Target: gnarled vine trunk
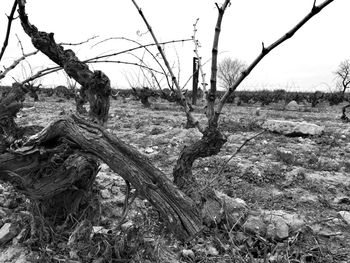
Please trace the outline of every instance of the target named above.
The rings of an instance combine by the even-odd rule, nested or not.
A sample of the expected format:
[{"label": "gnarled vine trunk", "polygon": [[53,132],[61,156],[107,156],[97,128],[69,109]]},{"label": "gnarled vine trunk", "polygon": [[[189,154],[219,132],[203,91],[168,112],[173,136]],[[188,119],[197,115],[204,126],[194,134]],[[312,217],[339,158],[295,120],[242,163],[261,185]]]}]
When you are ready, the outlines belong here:
[{"label": "gnarled vine trunk", "polygon": [[[51,199],[55,193],[64,195],[64,191],[74,186],[74,190],[83,191],[88,189],[95,176],[95,166],[88,161],[92,155],[104,161],[110,168],[132,184],[141,196],[145,197],[159,212],[168,225],[179,238],[184,239],[196,234],[201,228],[201,220],[194,202],[181,191],[158,169],[151,164],[148,159],[131,146],[124,143],[115,136],[111,135],[104,128],[74,115],[70,117],[66,117],[55,122],[39,133],[33,136],[25,143],[23,148],[19,148],[16,152],[0,155],[0,166],[3,171],[8,170],[1,178],[12,183],[29,196],[37,200]],[[46,172],[45,168],[55,163],[54,159],[59,153],[57,172],[50,171]],[[79,163],[79,165],[71,167],[74,163]],[[76,158],[80,158],[81,162],[77,162]],[[75,192],[71,195],[79,193]]]},{"label": "gnarled vine trunk", "polygon": [[197,181],[192,172],[192,168],[194,161],[200,158],[208,157],[219,153],[222,146],[227,142],[226,136],[216,127],[208,127],[203,134],[202,138],[196,142],[190,145],[185,147],[182,151],[176,165],[173,170],[174,182],[176,185],[195,200],[198,200],[200,193],[198,193],[198,185]]},{"label": "gnarled vine trunk", "polygon": [[95,71],[91,71],[86,63],[80,61],[72,50],[66,50],[60,45],[55,42],[53,33],[47,33],[39,30],[29,22],[27,14],[25,12],[25,1],[20,1],[18,11],[22,26],[27,35],[31,38],[34,47],[41,51],[46,55],[54,62],[64,69],[68,75],[77,81],[81,85],[82,92],[87,94],[87,96],[90,106],[89,116],[93,121],[98,123],[101,125],[106,126],[110,104],[109,96],[111,91],[110,82],[109,78],[102,72],[97,70]]}]

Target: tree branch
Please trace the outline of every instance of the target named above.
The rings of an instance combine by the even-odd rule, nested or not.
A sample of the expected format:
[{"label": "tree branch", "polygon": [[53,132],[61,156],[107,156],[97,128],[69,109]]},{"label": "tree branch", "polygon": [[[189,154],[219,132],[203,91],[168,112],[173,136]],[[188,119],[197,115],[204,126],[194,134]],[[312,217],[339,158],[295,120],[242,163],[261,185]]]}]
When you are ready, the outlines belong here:
[{"label": "tree branch", "polygon": [[216,5],[218,10],[218,16],[216,25],[212,50],[211,72],[210,85],[210,90],[207,99],[207,109],[208,125],[216,127],[217,126],[217,122],[215,116],[215,104],[217,85],[217,60],[218,50],[219,38],[221,30],[221,26],[224,13],[226,9],[230,2],[230,0],[225,0],[225,1],[220,8],[217,3]]},{"label": "tree branch", "polygon": [[311,11],[298,23],[289,31],[269,46],[264,48],[254,61],[248,66],[246,70],[243,71],[233,85],[229,88],[221,99],[216,111],[215,115],[217,120],[220,115],[224,105],[229,97],[236,89],[240,84],[250,73],[256,66],[268,53],[281,44],[285,41],[289,39],[306,23],[314,16],[321,11],[321,10],[334,1],[335,0],[327,0],[317,6],[315,4]]},{"label": "tree branch", "polygon": [[32,56],[38,53],[40,51],[38,50],[35,51],[27,54],[23,54],[23,56],[16,60],[8,67],[3,70],[5,71],[0,71],[0,79],[3,79],[6,75],[7,74],[13,69],[22,61],[26,59],[27,57]]},{"label": "tree branch", "polygon": [[[199,54],[199,50],[198,50],[200,46],[199,42],[196,38],[197,27],[196,29],[196,27],[199,20],[199,18],[197,18],[195,23],[193,25],[193,34],[192,38],[194,43],[195,49],[194,47],[194,52],[197,58],[198,62],[198,68],[199,68],[202,79],[203,94],[206,94],[206,88],[207,84],[205,80],[205,75],[206,75],[203,70],[202,59]],[[186,85],[185,83],[184,87]]]},{"label": "tree branch", "polygon": [[161,55],[168,70],[170,74],[172,81],[176,87],[177,93],[181,101],[181,103],[186,114],[188,121],[196,126],[200,132],[204,133],[204,128],[201,126],[199,120],[194,117],[190,111],[190,108],[188,103],[182,92],[181,88],[173,72],[165,54],[156,37],[151,27],[143,13],[141,9],[137,4],[135,0],[131,0],[142,18],[148,29],[154,41],[157,46],[158,50]]},{"label": "tree branch", "polygon": [[5,38],[2,49],[1,48],[0,58],[0,62],[2,58],[7,47],[10,34],[12,22],[14,19],[14,14],[16,10],[17,4],[17,0],[14,0],[14,1],[10,15],[8,17],[8,23],[7,30]]}]

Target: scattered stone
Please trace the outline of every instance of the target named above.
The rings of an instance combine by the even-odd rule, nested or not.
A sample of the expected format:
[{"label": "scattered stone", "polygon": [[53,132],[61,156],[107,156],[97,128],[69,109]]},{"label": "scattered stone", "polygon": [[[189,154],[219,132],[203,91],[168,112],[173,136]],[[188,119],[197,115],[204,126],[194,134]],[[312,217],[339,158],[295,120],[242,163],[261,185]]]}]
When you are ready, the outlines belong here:
[{"label": "scattered stone", "polygon": [[248,207],[245,201],[239,198],[233,198],[221,192],[216,191],[215,193],[216,195],[221,201],[223,205],[223,212],[222,209],[220,213],[225,212],[226,217],[228,225],[231,227],[240,223],[248,212]]},{"label": "scattered stone", "polygon": [[193,251],[188,249],[184,249],[181,251],[181,255],[185,258],[194,259],[195,257],[195,255]]},{"label": "scattered stone", "polygon": [[6,217],[7,215],[6,211],[5,210],[5,209],[0,207],[0,219],[2,219]]},{"label": "scattered stone", "polygon": [[104,163],[101,163],[100,166],[101,171],[106,171],[110,169],[108,165]]},{"label": "scattered stone", "polygon": [[298,214],[291,214],[286,212],[282,210],[272,210],[274,211],[269,211],[263,212],[263,220],[266,222],[277,222],[281,219],[283,219],[285,223],[289,226],[291,232],[294,232],[298,230],[305,225],[305,221],[303,217]]},{"label": "scattered stone", "polygon": [[111,198],[111,194],[109,190],[108,189],[104,189],[100,191],[102,198],[107,199]]},{"label": "scattered stone", "polygon": [[268,223],[267,229],[266,236],[271,239],[274,240],[279,240],[277,241],[283,240],[289,237],[289,228],[285,221],[281,218],[276,218],[274,221],[269,224]]},{"label": "scattered stone", "polygon": [[255,114],[256,116],[260,116],[260,110],[262,109],[258,108],[255,110]]},{"label": "scattered stone", "polygon": [[291,164],[295,162],[296,158],[292,152],[292,151],[281,148],[278,148],[276,152],[277,157],[284,162],[288,164]]},{"label": "scattered stone", "polygon": [[11,246],[0,250],[0,262],[17,263],[18,263],[38,262],[39,258],[38,256],[34,256],[34,254],[31,255],[33,261],[29,261],[28,259],[31,252],[30,252],[28,248],[21,246],[16,246]]},{"label": "scattered stone", "polygon": [[348,225],[350,225],[350,212],[346,211],[339,211],[338,214],[345,220]]},{"label": "scattered stone", "polygon": [[129,221],[128,221],[124,223],[121,225],[121,229],[124,231],[126,231],[134,226],[134,224],[131,220]]},{"label": "scattered stone", "polygon": [[296,111],[300,110],[300,107],[296,101],[293,100],[291,101],[285,106],[285,110]]},{"label": "scattered stone", "polygon": [[4,204],[3,206],[10,209],[14,209],[18,207],[19,205],[17,201],[13,199],[7,199]]},{"label": "scattered stone", "polygon": [[113,197],[113,202],[114,202],[118,205],[123,205],[125,201],[125,195],[123,193],[119,192],[116,196]]},{"label": "scattered stone", "polygon": [[92,230],[92,234],[90,235],[99,234],[109,234],[107,233],[111,230],[105,228],[101,226],[93,226]]},{"label": "scattered stone", "polygon": [[2,245],[13,239],[17,234],[18,236],[19,230],[18,225],[13,223],[6,223],[1,227],[0,232],[0,245]]},{"label": "scattered stone", "polygon": [[218,250],[214,247],[210,245],[210,246],[207,247],[207,255],[211,256],[215,256],[219,255],[219,254]]},{"label": "scattered stone", "polygon": [[113,185],[111,189],[112,194],[116,195],[120,192],[120,188],[118,186],[114,185]]},{"label": "scattered stone", "polygon": [[346,196],[340,196],[335,198],[334,198],[333,202],[336,204],[350,204],[350,197]]},{"label": "scattered stone", "polygon": [[319,126],[315,124],[304,122],[296,122],[284,120],[267,120],[262,126],[266,129],[270,131],[279,133],[284,135],[291,136],[298,136],[321,135],[324,130],[324,126]]},{"label": "scattered stone", "polygon": [[319,157],[317,162],[317,166],[323,170],[324,171],[338,171],[341,167],[340,163],[335,160],[331,158],[321,157]]},{"label": "scattered stone", "polygon": [[262,219],[258,216],[249,215],[245,223],[243,225],[243,229],[248,232],[260,235],[260,236],[264,236],[266,232],[266,226]]},{"label": "scattered stone", "polygon": [[154,152],[154,151],[155,150],[150,147],[147,148],[143,151],[148,154],[150,154]]},{"label": "scattered stone", "polygon": [[162,128],[158,127],[154,127],[150,132],[150,135],[157,135],[165,132]]}]

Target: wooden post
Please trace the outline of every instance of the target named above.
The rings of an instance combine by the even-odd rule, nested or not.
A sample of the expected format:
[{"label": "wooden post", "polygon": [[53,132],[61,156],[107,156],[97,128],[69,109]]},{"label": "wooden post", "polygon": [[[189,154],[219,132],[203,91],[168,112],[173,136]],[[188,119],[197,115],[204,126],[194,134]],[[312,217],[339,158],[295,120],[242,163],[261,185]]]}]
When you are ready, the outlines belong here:
[{"label": "wooden post", "polygon": [[196,105],[197,99],[198,84],[199,68],[198,58],[197,57],[193,57],[193,76],[192,93],[192,104],[195,105]]}]

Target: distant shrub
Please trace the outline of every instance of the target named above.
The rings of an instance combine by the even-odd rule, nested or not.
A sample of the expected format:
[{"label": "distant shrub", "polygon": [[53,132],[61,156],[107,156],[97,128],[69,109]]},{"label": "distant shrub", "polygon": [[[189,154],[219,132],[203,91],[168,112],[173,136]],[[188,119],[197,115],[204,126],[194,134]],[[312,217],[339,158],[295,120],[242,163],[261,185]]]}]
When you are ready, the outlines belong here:
[{"label": "distant shrub", "polygon": [[342,102],[344,101],[344,97],[342,92],[332,92],[334,93],[330,93],[326,94],[326,99],[329,101],[330,105],[330,106],[337,105]]}]

